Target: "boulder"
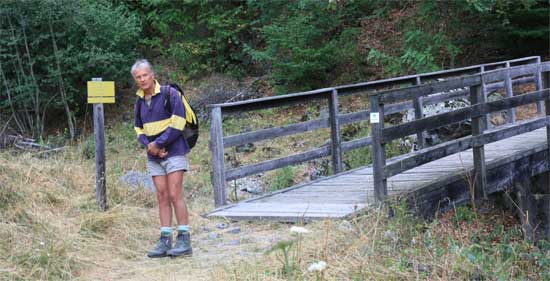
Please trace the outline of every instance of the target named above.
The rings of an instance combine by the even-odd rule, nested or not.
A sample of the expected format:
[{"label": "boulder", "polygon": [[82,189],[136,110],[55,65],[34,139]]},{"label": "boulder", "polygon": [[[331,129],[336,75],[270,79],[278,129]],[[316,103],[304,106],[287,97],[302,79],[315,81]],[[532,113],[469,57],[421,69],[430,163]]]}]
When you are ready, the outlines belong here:
[{"label": "boulder", "polygon": [[152,192],[156,192],[156,189],[152,180],[152,177],[148,174],[143,173],[138,171],[128,171],[125,175],[120,178],[121,181],[129,186],[131,190],[136,190],[140,188],[143,188],[148,190]]}]

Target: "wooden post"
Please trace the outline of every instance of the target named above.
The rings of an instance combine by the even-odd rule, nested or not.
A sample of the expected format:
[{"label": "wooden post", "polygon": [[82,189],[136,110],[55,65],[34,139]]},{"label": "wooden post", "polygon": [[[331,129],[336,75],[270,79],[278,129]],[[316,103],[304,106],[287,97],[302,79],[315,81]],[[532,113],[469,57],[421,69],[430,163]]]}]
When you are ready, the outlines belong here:
[{"label": "wooden post", "polygon": [[518,202],[520,217],[522,223],[522,227],[524,232],[524,238],[529,241],[534,241],[535,236],[533,226],[535,225],[536,211],[534,199],[532,193],[532,186],[530,178],[527,178],[516,184],[516,187],[518,190],[516,194]]},{"label": "wooden post", "polygon": [[[547,164],[545,176],[546,176],[546,180],[544,181],[545,185],[543,188],[546,195],[550,195],[550,124],[547,123],[546,129],[547,145],[546,164]],[[550,88],[550,72],[543,72],[542,75],[542,80],[541,87],[545,89]],[[547,230],[550,225],[550,200],[546,197],[544,208],[546,214],[546,218]],[[550,117],[550,98],[546,98],[544,102],[545,102],[545,114],[548,120]],[[550,241],[550,231],[546,231],[546,239]]]},{"label": "wooden post", "polygon": [[[538,91],[542,89],[542,83],[541,70],[539,69],[535,75],[535,80],[536,90]],[[543,102],[541,101],[539,102],[537,102],[537,111],[540,115],[543,111]],[[536,60],[536,63],[540,65],[541,61],[541,59],[539,55]]]},{"label": "wooden post", "polygon": [[329,111],[330,117],[331,135],[332,161],[333,173],[337,174],[343,171],[342,162],[341,140],[340,135],[340,129],[338,116],[339,114],[338,105],[339,107],[338,94],[335,88],[331,93],[329,100]]},{"label": "wooden post", "polygon": [[212,181],[215,203],[215,207],[220,207],[227,204],[226,198],[225,179],[225,175],[224,152],[223,141],[222,118],[221,107],[213,107],[211,111],[210,122],[211,120],[210,141],[210,148],[212,156],[212,166],[213,168],[211,180]]},{"label": "wooden post", "polygon": [[[485,114],[483,117],[483,125],[484,125],[483,129],[485,130],[491,128],[490,118],[490,114]],[[483,81],[483,77],[482,75],[481,88],[482,95],[485,101],[488,97],[487,88],[485,82]],[[483,64],[480,68],[480,73],[481,73],[485,72],[485,67]]]},{"label": "wooden post", "polygon": [[[413,100],[414,111],[415,115],[415,120],[417,120],[423,118],[423,106],[422,97],[415,97]],[[417,135],[417,145],[419,149],[421,149],[425,147],[425,143],[424,132],[418,132]],[[419,85],[422,83],[421,80],[420,76],[416,76],[416,80],[414,84]]]},{"label": "wooden post", "polygon": [[382,136],[384,125],[384,105],[379,103],[379,97],[376,95],[371,95],[369,100],[371,113],[370,114],[371,131],[373,143],[372,146],[373,151],[372,155],[373,159],[373,174],[375,198],[378,203],[382,203],[387,197],[387,180],[385,176],[386,157],[385,152],[385,145],[382,141]]},{"label": "wooden post", "polygon": [[[510,75],[508,71],[505,81],[506,97],[513,97],[513,93],[512,80]],[[509,108],[507,111],[507,123],[511,124],[515,123],[516,117],[515,118],[516,112],[515,108]],[[510,68],[510,63],[506,61],[506,68]]]},{"label": "wooden post", "polygon": [[[96,200],[101,211],[107,210],[106,193],[105,165],[105,146],[104,123],[104,109],[102,103],[93,104],[94,135],[95,137],[95,149],[96,171]],[[102,78],[93,78],[92,81],[102,81]]]},{"label": "wooden post", "polygon": [[[487,182],[486,175],[486,170],[484,150],[484,145],[480,145],[478,146],[473,146],[474,175],[475,182],[473,182],[475,191],[474,198],[477,199],[481,197],[485,200],[488,199],[486,191]],[[470,97],[471,105],[486,103],[481,92],[481,86],[479,85],[477,86],[470,86]],[[478,136],[483,134],[483,116],[472,118],[472,136]]]}]

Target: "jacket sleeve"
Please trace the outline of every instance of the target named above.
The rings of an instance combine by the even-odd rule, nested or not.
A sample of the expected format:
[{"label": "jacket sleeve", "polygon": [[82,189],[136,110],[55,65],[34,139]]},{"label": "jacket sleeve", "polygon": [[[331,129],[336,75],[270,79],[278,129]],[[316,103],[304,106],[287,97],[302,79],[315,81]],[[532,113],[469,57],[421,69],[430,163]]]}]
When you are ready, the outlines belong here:
[{"label": "jacket sleeve", "polygon": [[185,109],[180,95],[176,89],[170,87],[169,98],[169,102],[171,103],[172,113],[169,127],[155,140],[157,147],[162,148],[166,147],[177,139],[181,135],[184,128],[186,124],[186,120]]},{"label": "jacket sleeve", "polygon": [[143,124],[139,110],[140,106],[141,100],[137,99],[135,106],[135,124],[134,128],[136,132],[138,141],[145,147],[147,147],[149,143],[149,141],[143,130]]}]

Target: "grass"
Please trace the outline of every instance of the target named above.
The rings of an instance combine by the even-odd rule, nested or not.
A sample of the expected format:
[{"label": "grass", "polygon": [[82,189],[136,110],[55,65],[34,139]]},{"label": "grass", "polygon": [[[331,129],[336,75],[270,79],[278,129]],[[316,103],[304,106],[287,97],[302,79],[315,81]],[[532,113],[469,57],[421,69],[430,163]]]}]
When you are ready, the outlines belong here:
[{"label": "grass", "polygon": [[[549,279],[550,245],[544,242],[535,246],[523,241],[521,229],[512,211],[496,208],[475,218],[469,206],[459,207],[429,222],[413,216],[402,206],[395,206],[396,216],[389,220],[385,210],[370,210],[347,221],[323,221],[305,225],[310,231],[299,240],[289,234],[287,225],[258,223],[242,224],[242,228],[263,237],[272,237],[262,247],[251,234],[243,235],[241,245],[234,249],[235,253],[246,249],[254,254],[248,257],[231,254],[213,263],[211,256],[223,254],[219,244],[203,244],[194,258],[183,260],[149,260],[144,257],[145,252],[157,235],[157,213],[154,195],[144,190],[132,191],[118,181],[119,176],[128,169],[139,169],[141,158],[127,151],[120,151],[107,163],[109,207],[108,212],[99,212],[95,206],[94,187],[94,162],[83,155],[78,146],[46,159],[33,157],[32,153],[13,155],[4,151],[0,156],[0,212],[1,216],[0,239],[0,251],[6,254],[0,258],[1,280],[114,280],[146,280],[177,279],[178,274],[185,274],[199,280],[289,280],[290,275],[293,280],[470,280]],[[200,217],[201,213],[211,209],[211,194],[202,191],[204,182],[199,175],[206,170],[199,169],[189,180],[186,196],[195,195],[190,201],[192,228],[197,238],[204,226],[211,227],[218,221]],[[324,260],[328,267],[321,272],[308,272],[309,265]],[[289,240],[286,262],[283,252],[276,247]],[[192,163],[200,163],[201,159],[191,159]]]},{"label": "grass", "polygon": [[[228,280],[292,280],[287,276],[293,276],[293,280],[319,280],[319,276],[307,270],[308,266],[320,260],[326,261],[328,265],[322,276],[325,280],[497,280],[547,280],[550,272],[547,265],[550,260],[550,254],[547,242],[537,247],[523,241],[521,231],[511,212],[496,209],[481,215],[478,221],[467,219],[473,217],[458,214],[473,211],[467,206],[445,214],[430,222],[414,217],[400,207],[396,207],[397,211],[394,218],[388,219],[384,210],[372,210],[347,222],[329,221],[308,225],[312,231],[304,237],[300,252],[295,256],[290,248],[291,261],[281,259],[283,251],[271,251],[259,261],[242,262],[226,269],[223,276]],[[287,273],[288,264],[292,264],[292,274]],[[289,242],[280,247],[293,245]]]},{"label": "grass", "polygon": [[[536,245],[524,242],[519,223],[511,210],[496,208],[476,216],[470,207],[462,206],[429,221],[413,216],[401,205],[394,206],[396,216],[390,220],[385,209],[371,209],[346,221],[320,221],[304,226],[311,231],[299,238],[290,234],[288,225],[272,223],[240,223],[241,234],[230,235],[214,226],[221,221],[200,216],[213,208],[210,178],[211,167],[208,146],[208,124],[204,123],[199,142],[190,156],[191,170],[185,180],[185,195],[189,203],[195,256],[189,259],[171,259],[149,260],[143,255],[159,235],[156,196],[147,190],[132,190],[119,180],[129,170],[145,171],[145,154],[136,142],[131,123],[118,123],[107,130],[107,190],[109,211],[99,212],[95,200],[95,163],[93,159],[93,137],[82,138],[76,145],[46,157],[29,152],[0,151],[0,254],[0,280],[180,280],[184,277],[190,280],[483,280],[544,280],[550,278],[550,245],[544,241]],[[329,137],[327,130],[317,130],[306,134],[257,143],[255,153],[237,153],[234,161],[252,163],[306,150],[324,144]],[[309,167],[305,164],[264,173],[261,179],[275,189],[303,181]],[[288,119],[276,119],[282,112],[261,112],[262,118],[251,117],[255,128],[282,125],[298,120],[303,113],[293,112]],[[353,153],[346,153],[344,161],[351,168],[367,164],[369,150],[365,148]],[[228,118],[226,125],[229,132],[238,133],[243,129],[237,119]],[[344,131],[356,137],[366,136],[369,132],[361,127],[349,127]],[[307,267],[320,261],[327,262],[327,267],[322,271],[309,271]],[[399,145],[392,143],[387,147],[389,156],[403,152]],[[222,236],[218,239],[207,238],[212,232]],[[307,108],[315,117],[317,108]],[[228,243],[238,241],[236,246]]]}]

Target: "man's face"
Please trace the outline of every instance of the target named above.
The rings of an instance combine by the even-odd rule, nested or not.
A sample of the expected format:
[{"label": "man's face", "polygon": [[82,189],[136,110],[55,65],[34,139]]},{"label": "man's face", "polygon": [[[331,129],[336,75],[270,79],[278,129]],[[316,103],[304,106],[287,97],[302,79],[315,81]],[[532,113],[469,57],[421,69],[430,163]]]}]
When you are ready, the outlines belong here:
[{"label": "man's face", "polygon": [[154,89],[155,83],[154,79],[154,75],[149,68],[145,67],[137,69],[132,73],[136,84],[141,89],[145,92],[149,92],[149,90]]}]

